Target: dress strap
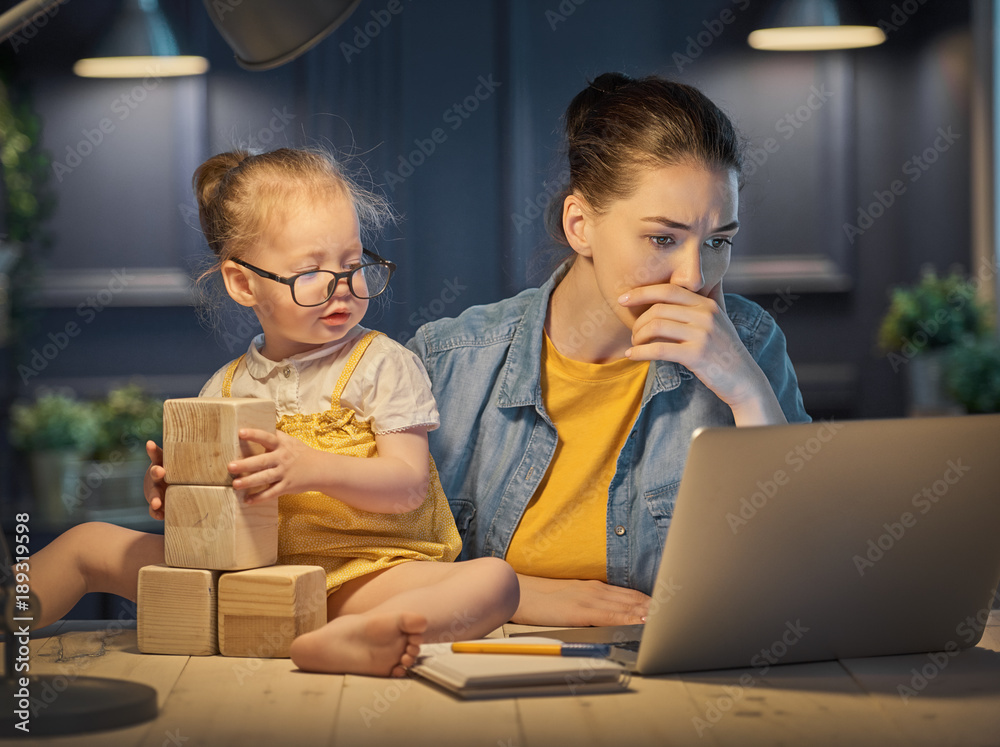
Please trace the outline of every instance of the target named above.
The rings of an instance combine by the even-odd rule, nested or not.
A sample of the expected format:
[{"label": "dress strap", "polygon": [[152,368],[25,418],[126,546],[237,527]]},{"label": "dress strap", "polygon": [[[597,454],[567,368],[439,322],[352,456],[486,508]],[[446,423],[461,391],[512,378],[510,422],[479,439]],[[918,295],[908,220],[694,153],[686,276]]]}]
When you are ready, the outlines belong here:
[{"label": "dress strap", "polygon": [[347,384],[354,371],[371,342],[379,335],[384,333],[373,330],[363,336],[353,349],[347,362],[335,386],[335,388],[331,396],[331,407],[339,408],[340,404],[340,399]]},{"label": "dress strap", "polygon": [[231,389],[234,376],[239,365],[244,359],[246,354],[244,354],[232,362],[228,368],[224,378],[222,389],[222,397],[231,397]]}]

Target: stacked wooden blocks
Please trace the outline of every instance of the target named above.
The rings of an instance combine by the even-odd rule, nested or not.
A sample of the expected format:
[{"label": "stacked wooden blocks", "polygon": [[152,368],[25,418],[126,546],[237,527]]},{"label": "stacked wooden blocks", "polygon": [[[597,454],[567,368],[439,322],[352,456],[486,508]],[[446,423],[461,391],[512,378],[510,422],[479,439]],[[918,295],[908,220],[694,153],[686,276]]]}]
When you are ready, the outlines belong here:
[{"label": "stacked wooden blocks", "polygon": [[247,398],[184,398],[164,402],[163,445],[167,487],[165,499],[165,564],[143,567],[138,583],[138,647],[143,653],[287,657],[292,639],[326,622],[325,572],[318,566],[276,565],[278,542],[278,500],[246,504],[246,492],[232,489],[232,477],[225,468],[232,461],[264,451],[259,445],[238,439],[239,428],[252,428],[273,432],[276,419],[273,401]]}]

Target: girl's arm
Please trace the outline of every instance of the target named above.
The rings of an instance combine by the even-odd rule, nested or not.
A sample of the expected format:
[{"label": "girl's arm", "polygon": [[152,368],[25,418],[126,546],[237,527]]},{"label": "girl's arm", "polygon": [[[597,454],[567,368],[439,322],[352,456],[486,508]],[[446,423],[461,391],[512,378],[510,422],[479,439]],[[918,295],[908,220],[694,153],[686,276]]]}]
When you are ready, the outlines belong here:
[{"label": "girl's arm", "polygon": [[317,450],[280,431],[274,433],[253,429],[240,429],[239,438],[263,445],[265,453],[232,462],[228,466],[228,472],[238,476],[232,483],[235,489],[265,488],[247,498],[247,503],[273,499],[281,495],[317,491],[332,496],[355,508],[376,513],[402,513],[417,509],[426,497],[429,480],[429,453],[425,428],[416,428],[374,436],[379,454],[373,458],[360,458]]}]

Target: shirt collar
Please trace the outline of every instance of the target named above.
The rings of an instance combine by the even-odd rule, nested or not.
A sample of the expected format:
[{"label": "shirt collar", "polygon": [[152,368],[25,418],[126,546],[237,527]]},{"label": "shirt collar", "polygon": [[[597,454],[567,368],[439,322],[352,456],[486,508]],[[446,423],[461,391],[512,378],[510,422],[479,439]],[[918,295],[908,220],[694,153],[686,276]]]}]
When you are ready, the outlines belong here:
[{"label": "shirt collar", "polygon": [[250,344],[245,360],[247,370],[254,379],[264,380],[275,371],[291,365],[298,369],[307,366],[316,361],[322,360],[343,350],[345,346],[354,344],[360,336],[369,331],[358,324],[346,337],[329,343],[309,351],[291,356],[281,361],[273,361],[262,355],[260,351],[264,343],[264,333],[257,335]]},{"label": "shirt collar", "polygon": [[[507,358],[502,370],[502,379],[497,401],[498,407],[529,406],[542,407],[542,396],[540,383],[541,363],[541,352],[544,336],[544,326],[550,297],[554,288],[568,272],[572,260],[566,260],[550,277],[531,298],[514,332]],[[643,396],[643,405],[657,393],[679,387],[682,378],[692,378],[691,374],[677,363],[668,361],[656,361],[649,371]]]}]

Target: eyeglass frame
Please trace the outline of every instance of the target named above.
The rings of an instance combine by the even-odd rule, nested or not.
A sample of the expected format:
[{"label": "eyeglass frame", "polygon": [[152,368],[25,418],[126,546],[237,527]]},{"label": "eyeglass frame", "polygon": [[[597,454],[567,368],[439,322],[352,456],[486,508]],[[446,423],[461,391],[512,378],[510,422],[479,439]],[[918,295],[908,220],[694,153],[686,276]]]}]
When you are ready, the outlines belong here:
[{"label": "eyeglass frame", "polygon": [[[357,299],[366,300],[377,297],[388,288],[388,283],[396,269],[396,264],[367,249],[362,248],[363,255],[376,260],[361,265],[353,270],[341,272],[320,269],[303,272],[287,278],[261,269],[237,258],[230,258],[231,261],[252,271],[259,276],[287,285],[290,290],[294,303],[305,308],[315,308],[328,302],[335,292],[341,278],[347,279],[349,292]],[[317,272],[325,272],[333,275],[334,279],[329,286],[330,291],[326,298],[319,303],[308,305],[300,303],[295,296],[294,283],[300,277],[316,273]],[[356,273],[371,265],[382,265],[388,268],[389,276],[386,281],[386,287],[373,296],[361,297],[354,291],[352,277]]]}]

